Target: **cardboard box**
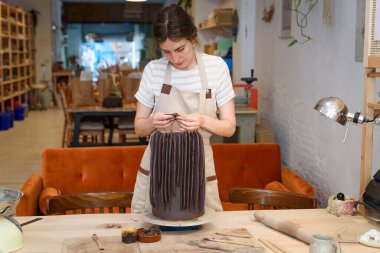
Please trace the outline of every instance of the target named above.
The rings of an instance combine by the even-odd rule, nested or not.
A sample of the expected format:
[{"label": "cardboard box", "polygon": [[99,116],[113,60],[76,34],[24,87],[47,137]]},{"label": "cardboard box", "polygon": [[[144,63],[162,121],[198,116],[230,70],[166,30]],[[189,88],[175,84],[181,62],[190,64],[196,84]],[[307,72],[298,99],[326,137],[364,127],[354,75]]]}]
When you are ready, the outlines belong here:
[{"label": "cardboard box", "polygon": [[214,20],[217,25],[230,25],[232,24],[233,14],[233,9],[231,8],[218,8],[213,10],[214,16]]},{"label": "cardboard box", "polygon": [[122,95],[122,99],[127,103],[137,103],[137,100],[134,95],[137,91],[138,90],[141,79],[139,78],[131,77],[131,74],[127,76],[122,76],[120,79],[120,84]]},{"label": "cardboard box", "polygon": [[273,132],[268,128],[259,124],[255,126],[255,142],[258,143],[275,143],[275,140]]}]

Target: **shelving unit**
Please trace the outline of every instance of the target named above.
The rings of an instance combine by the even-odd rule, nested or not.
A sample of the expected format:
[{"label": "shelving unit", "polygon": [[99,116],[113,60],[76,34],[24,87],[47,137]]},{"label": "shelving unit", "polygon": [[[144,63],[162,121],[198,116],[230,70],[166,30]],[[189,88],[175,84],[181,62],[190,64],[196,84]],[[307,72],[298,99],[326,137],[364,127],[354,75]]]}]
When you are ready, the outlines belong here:
[{"label": "shelving unit", "polygon": [[34,46],[32,28],[32,18],[30,14],[18,7],[12,7],[0,1],[0,20],[1,24],[0,29],[0,112],[4,112],[8,108],[13,108],[15,100],[21,101],[22,100],[27,101],[29,91],[31,84],[33,84],[35,80],[34,53]]},{"label": "shelving unit", "polygon": [[[380,41],[374,39],[375,27],[376,0],[366,0],[364,47],[364,59],[363,63],[364,71],[364,100],[363,111],[365,114],[374,116],[374,112],[380,110],[380,104],[375,102],[376,79],[380,77],[380,73],[375,70],[380,67]],[[373,134],[373,124],[368,124],[367,126],[362,128],[362,149],[361,160],[360,183],[360,195],[361,197],[372,176]]]},{"label": "shelving unit", "polygon": [[231,37],[232,35],[232,24],[226,24],[224,25],[210,25],[198,28],[198,31],[202,32],[205,31],[209,31],[219,35],[222,35],[227,37]]}]

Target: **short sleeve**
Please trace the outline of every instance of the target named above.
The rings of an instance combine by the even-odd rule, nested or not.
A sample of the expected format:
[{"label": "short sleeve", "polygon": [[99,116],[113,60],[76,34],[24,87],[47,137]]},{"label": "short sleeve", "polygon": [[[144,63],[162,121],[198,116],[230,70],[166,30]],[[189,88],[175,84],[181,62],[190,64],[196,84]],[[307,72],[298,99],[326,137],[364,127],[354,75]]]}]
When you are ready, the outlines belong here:
[{"label": "short sleeve", "polygon": [[139,87],[139,88],[135,95],[136,99],[144,105],[150,108],[154,108],[154,94],[151,86],[154,68],[153,62],[151,62],[147,64],[147,65],[144,69]]},{"label": "short sleeve", "polygon": [[216,91],[216,100],[218,107],[221,107],[235,97],[235,93],[233,88],[231,79],[228,67],[226,63],[220,58],[219,57],[220,60],[218,70],[219,71],[218,76],[218,85]]}]

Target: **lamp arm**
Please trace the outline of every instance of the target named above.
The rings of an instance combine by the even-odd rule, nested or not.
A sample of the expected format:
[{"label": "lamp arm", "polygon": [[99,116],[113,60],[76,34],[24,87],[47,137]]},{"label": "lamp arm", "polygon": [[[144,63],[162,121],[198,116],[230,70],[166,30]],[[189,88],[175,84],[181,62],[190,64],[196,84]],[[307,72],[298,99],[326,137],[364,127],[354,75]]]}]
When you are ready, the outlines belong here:
[{"label": "lamp arm", "polygon": [[362,124],[368,121],[368,120],[362,112],[358,112],[354,113],[348,112],[346,118],[347,116],[347,121],[350,122],[354,123],[355,124]]},{"label": "lamp arm", "polygon": [[375,125],[380,125],[380,117],[379,119],[380,114],[376,114],[378,115],[375,115],[374,119],[371,121],[374,122]]},{"label": "lamp arm", "polygon": [[347,119],[348,121],[353,123],[356,124],[373,123],[373,124],[380,125],[380,117],[379,119],[380,114],[374,115],[376,116],[372,119],[370,119],[366,118],[365,114],[364,114],[361,112],[352,113],[348,112],[347,115]]}]

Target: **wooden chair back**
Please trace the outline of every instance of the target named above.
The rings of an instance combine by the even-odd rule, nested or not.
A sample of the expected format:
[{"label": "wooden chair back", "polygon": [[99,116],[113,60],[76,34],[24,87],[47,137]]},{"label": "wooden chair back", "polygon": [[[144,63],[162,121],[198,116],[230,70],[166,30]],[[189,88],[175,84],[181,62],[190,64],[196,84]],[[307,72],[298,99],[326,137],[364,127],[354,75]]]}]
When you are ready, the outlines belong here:
[{"label": "wooden chair back", "polygon": [[58,86],[58,90],[61,100],[62,108],[64,112],[65,118],[67,120],[68,124],[72,124],[73,122],[72,116],[67,110],[68,106],[71,102],[70,92],[71,92],[69,87],[67,87],[60,85],[62,86]]},{"label": "wooden chair back", "polygon": [[291,192],[270,190],[251,188],[232,188],[229,193],[229,198],[230,202],[235,203],[247,203],[249,210],[253,210],[255,207],[259,209],[308,209],[317,208],[317,201],[315,198],[305,195]]},{"label": "wooden chair back", "polygon": [[63,195],[52,197],[47,199],[47,203],[46,210],[48,215],[55,214],[78,214],[101,213],[125,213],[130,210],[133,193],[131,192],[94,192],[90,193],[83,193],[75,194]]}]

